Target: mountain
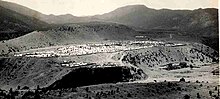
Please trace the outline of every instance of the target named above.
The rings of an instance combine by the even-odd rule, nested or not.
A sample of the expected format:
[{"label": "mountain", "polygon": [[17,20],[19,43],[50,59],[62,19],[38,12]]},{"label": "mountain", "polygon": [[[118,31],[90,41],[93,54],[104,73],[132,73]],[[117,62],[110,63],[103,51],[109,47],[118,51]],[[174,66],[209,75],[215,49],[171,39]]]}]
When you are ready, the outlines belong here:
[{"label": "mountain", "polygon": [[23,15],[10,10],[2,7],[0,5],[0,13],[1,11],[0,18],[0,40],[9,39],[17,37],[33,31],[35,30],[39,30],[46,29],[49,25],[46,23],[35,18]]},{"label": "mountain", "polygon": [[[129,26],[152,38],[156,36],[159,37],[169,37],[170,34],[176,35],[175,38],[179,38],[184,40],[182,36],[187,36],[184,38],[191,38],[191,41],[199,42],[207,45],[217,50],[218,50],[218,46],[213,46],[213,45],[218,45],[218,9],[212,8],[201,9],[189,10],[178,10],[160,9],[158,10],[146,7],[145,5],[130,5],[118,8],[111,12],[100,15],[80,17],[75,16],[70,14],[60,15],[46,15],[36,11],[20,5],[13,3],[2,1],[0,1],[0,6],[7,9],[15,12],[18,14],[37,19],[48,23],[49,24],[65,24],[70,23],[91,22],[95,21],[104,22],[108,22],[117,23]],[[207,38],[214,40],[210,43],[207,43]],[[29,30],[25,28],[21,30]],[[3,30],[9,31],[11,30],[4,29]],[[34,30],[36,29],[31,29]]]},{"label": "mountain", "polygon": [[133,26],[145,29],[175,29],[179,31],[188,31],[193,32],[197,31],[204,32],[201,34],[208,35],[205,33],[209,32],[213,32],[215,35],[218,29],[218,9],[210,8],[205,9],[187,10],[174,10],[164,9],[158,10],[145,7],[147,6],[141,5],[130,5],[128,6],[122,7],[115,10],[111,12],[101,15],[93,16],[99,19],[111,22],[115,22],[131,26]]},{"label": "mountain", "polygon": [[118,8],[111,12],[100,15],[91,16],[79,17],[70,14],[60,15],[46,15],[26,7],[17,4],[4,1],[0,1],[0,6],[1,6],[14,11],[21,14],[39,19],[39,20],[52,24],[78,23],[81,22],[101,21],[118,23],[130,26],[133,26],[137,28],[148,29],[173,29],[184,32],[197,33],[206,35],[210,35],[209,31],[210,33],[211,31],[211,35],[216,35],[218,31],[218,9],[212,8],[201,9],[191,10],[176,10],[162,9],[158,10],[146,7],[145,5],[130,5]]},{"label": "mountain", "polygon": [[2,1],[0,0],[0,6],[13,11],[15,12],[26,16],[33,17],[37,19],[38,19],[41,17],[47,16],[37,11],[33,10],[29,8],[15,3],[4,1]]},{"label": "mountain", "polygon": [[6,55],[10,53],[26,50],[36,48],[41,48],[51,46],[61,45],[70,44],[81,44],[91,42],[97,42],[109,40],[134,40],[136,35],[138,35],[138,32],[137,32],[131,28],[124,25],[112,23],[96,22],[90,22],[88,23],[67,24],[57,26],[49,30],[41,31],[35,31],[20,37],[3,42],[0,43],[0,55]]},{"label": "mountain", "polygon": [[88,22],[97,20],[95,21],[99,20],[98,19],[91,17],[79,17],[71,15],[72,14],[57,15],[50,14],[50,15],[45,16],[40,18],[40,20],[44,21],[51,24],[60,24],[73,23]]},{"label": "mountain", "polygon": [[18,4],[5,1],[0,1],[0,6],[11,10],[23,15],[31,17],[33,17],[40,20],[48,23],[49,24],[57,24],[72,23],[80,22],[84,21],[84,23],[87,19],[88,18],[77,17],[70,14],[60,15],[56,15],[58,16],[51,14],[52,15],[48,15],[42,14],[42,13],[29,8]]}]

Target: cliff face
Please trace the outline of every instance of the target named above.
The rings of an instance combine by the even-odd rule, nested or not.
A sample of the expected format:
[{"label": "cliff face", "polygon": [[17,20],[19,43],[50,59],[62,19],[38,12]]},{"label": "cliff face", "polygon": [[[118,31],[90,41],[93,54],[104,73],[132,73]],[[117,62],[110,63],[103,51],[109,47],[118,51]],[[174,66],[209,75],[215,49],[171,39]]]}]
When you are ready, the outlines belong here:
[{"label": "cliff face", "polygon": [[122,66],[119,66],[115,67],[82,67],[74,69],[69,73],[62,78],[63,79],[58,80],[50,86],[47,88],[51,89],[70,88],[72,88],[82,86],[99,84],[106,83],[110,83],[125,82],[137,80],[146,79],[147,75],[140,69],[139,69],[132,67]]}]

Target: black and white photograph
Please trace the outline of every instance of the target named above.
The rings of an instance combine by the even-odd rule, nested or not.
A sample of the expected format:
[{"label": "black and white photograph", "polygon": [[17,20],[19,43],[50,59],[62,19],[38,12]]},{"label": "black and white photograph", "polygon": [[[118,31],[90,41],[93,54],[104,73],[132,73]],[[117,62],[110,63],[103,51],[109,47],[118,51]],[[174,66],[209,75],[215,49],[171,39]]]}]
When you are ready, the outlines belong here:
[{"label": "black and white photograph", "polygon": [[220,99],[219,58],[219,0],[0,0],[0,99]]}]

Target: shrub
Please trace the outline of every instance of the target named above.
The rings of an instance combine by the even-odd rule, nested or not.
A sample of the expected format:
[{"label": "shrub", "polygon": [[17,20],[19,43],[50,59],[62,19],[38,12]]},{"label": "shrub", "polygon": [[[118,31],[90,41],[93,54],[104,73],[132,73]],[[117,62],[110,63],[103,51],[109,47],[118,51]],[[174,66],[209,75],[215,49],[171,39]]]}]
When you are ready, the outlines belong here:
[{"label": "shrub", "polygon": [[131,97],[133,96],[129,93],[128,92],[127,97]]},{"label": "shrub", "polygon": [[185,62],[181,62],[178,64],[182,67],[180,68],[183,68],[187,67],[187,63]]},{"label": "shrub", "polygon": [[177,90],[180,91],[182,90],[181,87],[177,87]]},{"label": "shrub", "polygon": [[185,82],[185,80],[186,79],[182,78],[181,77],[180,82]]},{"label": "shrub", "polygon": [[204,85],[200,84],[200,88],[201,87]]},{"label": "shrub", "polygon": [[189,95],[185,95],[184,98],[185,99],[190,99],[190,96]]}]

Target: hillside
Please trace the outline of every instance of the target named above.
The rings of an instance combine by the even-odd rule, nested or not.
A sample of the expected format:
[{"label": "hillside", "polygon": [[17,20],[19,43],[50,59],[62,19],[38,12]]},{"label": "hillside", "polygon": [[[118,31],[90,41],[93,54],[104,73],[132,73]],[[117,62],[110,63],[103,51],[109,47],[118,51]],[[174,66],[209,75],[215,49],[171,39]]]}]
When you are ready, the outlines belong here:
[{"label": "hillside", "polygon": [[[140,68],[144,70],[145,73],[149,72],[149,68],[163,68],[169,70],[171,70],[179,68],[185,68],[190,66],[190,65],[194,67],[199,66],[201,66],[205,64],[210,64],[216,62],[218,62],[218,52],[207,46],[200,44],[189,44],[191,45],[176,47],[158,47],[146,49],[143,49],[135,51],[126,51],[128,52],[119,53],[117,57],[121,57],[121,61],[125,63],[126,64],[131,64]],[[186,67],[178,67],[181,66],[181,62],[183,65],[184,63]]]},{"label": "hillside", "polygon": [[[212,70],[219,65],[217,63],[215,67],[205,66],[208,64],[216,63],[218,59],[217,52],[209,47],[199,44],[188,44],[190,45],[171,47],[157,47],[147,48],[135,50],[124,51],[109,53],[100,53],[84,55],[77,56],[57,57],[52,58],[22,57],[16,57],[0,58],[0,72],[1,78],[0,87],[4,89],[15,88],[19,85],[23,87],[24,86],[28,86],[35,89],[37,85],[42,86],[51,86],[52,88],[57,87],[61,88],[64,87],[66,88],[65,84],[70,84],[75,83],[81,86],[94,84],[84,78],[93,77],[97,77],[95,84],[103,83],[108,83],[116,80],[120,82],[123,81],[120,77],[121,74],[130,75],[127,71],[131,67],[136,68],[141,70],[141,74],[146,74],[148,78],[146,81],[152,81],[156,79],[161,80],[170,79],[168,80],[178,79],[181,77],[187,77],[187,79],[192,79],[197,80],[192,77],[197,77],[197,79],[205,77],[210,77]],[[79,68],[74,71],[72,67],[65,66],[62,64],[68,64],[69,62],[80,63],[94,63],[98,64],[102,66],[107,63],[119,63],[122,68],[118,67],[106,68],[99,67],[97,68],[93,68],[97,65],[91,64],[91,68],[89,67],[78,66]],[[106,78],[106,82],[101,82],[99,78],[104,79],[102,75],[107,75],[110,74],[117,74],[117,79],[110,81]],[[134,76],[129,76],[125,80],[130,79],[134,77],[139,77],[138,75]],[[179,64],[169,67],[168,68],[168,64]],[[139,70],[134,70],[132,73],[136,74]],[[190,69],[189,65],[192,65],[193,69]],[[76,80],[69,80],[69,78],[73,78]],[[209,78],[217,80],[215,76],[215,78]],[[77,86],[72,85],[73,88]],[[93,72],[94,76],[90,73]],[[79,76],[74,75],[81,75],[79,79]],[[180,68],[176,68],[180,65]],[[202,76],[198,76],[202,73]],[[89,82],[91,83],[83,83],[85,82]],[[181,63],[183,64],[181,67]]]},{"label": "hillside", "polygon": [[85,23],[71,24],[61,25],[49,30],[45,31],[35,31],[26,35],[10,40],[7,41],[3,43],[0,43],[0,49],[1,54],[7,54],[13,52],[36,48],[41,48],[43,47],[70,44],[76,44],[92,42],[97,42],[109,40],[130,40],[135,39],[135,35],[139,34],[138,33],[132,29],[124,25],[117,24],[113,23],[93,22],[89,22],[91,23]]},{"label": "hillside", "polygon": [[[190,98],[195,98],[195,99],[199,96],[196,94],[200,93],[200,97],[207,99],[215,98],[214,97],[214,95],[212,96],[211,97],[209,93],[210,89],[216,97],[218,91],[213,89],[218,85],[216,84],[212,84],[203,82],[203,83],[188,82],[184,83],[185,82],[180,82],[174,81],[176,82],[171,82],[143,83],[132,83],[112,84],[105,84],[90,86],[80,87],[76,88],[72,88],[61,90],[50,90],[46,92],[41,92],[40,96],[45,99],[50,98],[65,98],[63,99],[73,98],[77,99],[78,98],[86,98],[111,99],[176,99],[174,98],[183,99],[188,99],[187,96]],[[27,97],[32,97],[35,95],[32,91],[33,94],[27,94],[23,96]]]},{"label": "hillside", "polygon": [[19,85],[20,86],[24,87],[25,86],[32,88],[36,87],[38,85],[43,86],[47,86],[51,84],[64,75],[65,75],[72,70],[70,68],[66,68],[59,66],[60,65],[55,62],[58,62],[57,59],[48,59],[26,58],[0,58],[0,63],[1,67],[0,68],[0,72],[1,78],[0,87],[4,89],[15,88]]},{"label": "hillside", "polygon": [[26,16],[15,12],[13,11],[0,6],[0,12],[1,10],[0,19],[0,40],[4,40],[13,38],[26,34],[35,30],[42,30],[48,28],[49,26],[48,24],[33,17]]},{"label": "hillside", "polygon": [[33,17],[37,19],[39,19],[41,17],[45,16],[45,15],[37,11],[31,9],[27,7],[14,3],[0,0],[0,6],[15,12],[25,16],[32,17]]}]

